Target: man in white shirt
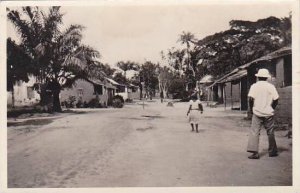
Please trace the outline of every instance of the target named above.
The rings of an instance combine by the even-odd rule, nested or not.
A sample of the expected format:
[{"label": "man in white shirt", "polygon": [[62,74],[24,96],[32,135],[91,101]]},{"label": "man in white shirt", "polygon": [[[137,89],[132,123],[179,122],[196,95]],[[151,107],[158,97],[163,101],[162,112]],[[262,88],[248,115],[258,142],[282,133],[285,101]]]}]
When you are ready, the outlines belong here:
[{"label": "man in white shirt", "polygon": [[252,159],[259,159],[259,153],[258,155],[259,145],[259,139],[261,127],[264,126],[267,132],[269,145],[268,151],[270,157],[274,157],[278,156],[276,143],[274,133],[274,110],[278,104],[278,100],[279,96],[275,86],[268,82],[267,83],[267,79],[271,77],[267,69],[260,69],[255,76],[259,79],[256,83],[251,86],[248,95],[250,108],[253,112],[252,121],[247,150],[249,152],[253,154],[247,158]]}]

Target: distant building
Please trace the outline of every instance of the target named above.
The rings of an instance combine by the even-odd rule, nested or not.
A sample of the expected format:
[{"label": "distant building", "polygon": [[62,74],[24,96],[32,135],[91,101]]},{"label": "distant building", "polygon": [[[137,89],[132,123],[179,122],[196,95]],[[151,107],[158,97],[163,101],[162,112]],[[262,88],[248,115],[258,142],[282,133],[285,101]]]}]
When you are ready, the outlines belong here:
[{"label": "distant building", "polygon": [[131,99],[138,99],[139,97],[139,87],[132,84],[120,83],[119,83],[114,80],[109,78],[105,78],[109,83],[116,87],[116,93],[114,94],[122,96],[124,100]]},{"label": "distant building", "polygon": [[197,82],[197,89],[201,92],[198,94],[202,96],[202,100],[211,101],[212,101],[216,100],[216,96],[215,96],[213,91],[210,87],[214,82],[214,77],[211,75],[206,75],[200,79],[201,80]]}]

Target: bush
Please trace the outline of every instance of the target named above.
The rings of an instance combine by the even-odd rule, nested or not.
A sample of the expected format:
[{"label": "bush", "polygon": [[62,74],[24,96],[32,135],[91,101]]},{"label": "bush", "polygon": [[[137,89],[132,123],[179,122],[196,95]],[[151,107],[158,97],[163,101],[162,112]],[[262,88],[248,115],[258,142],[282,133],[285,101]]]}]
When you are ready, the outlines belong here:
[{"label": "bush", "polygon": [[91,99],[88,103],[88,106],[91,108],[101,108],[101,105],[98,99],[94,98],[95,99]]},{"label": "bush", "polygon": [[83,104],[81,100],[79,100],[76,104],[76,108],[82,108],[83,106]]},{"label": "bush", "polygon": [[177,78],[175,79],[173,79],[168,90],[168,91],[171,95],[172,93],[173,99],[181,99],[185,101],[188,98],[189,94],[186,90],[186,88],[185,81],[183,79]]},{"label": "bush", "polygon": [[122,108],[124,105],[124,100],[122,96],[118,95],[117,95],[113,97],[112,102],[112,106],[115,108]]},{"label": "bush", "polygon": [[186,91],[184,90],[177,93],[174,93],[173,95],[173,99],[180,99],[184,101],[189,100],[189,93]]},{"label": "bush", "polygon": [[83,106],[84,108],[88,108],[89,106],[87,102],[85,101],[84,100]]},{"label": "bush", "polygon": [[127,103],[132,103],[134,101],[132,99],[128,98],[125,100]]},{"label": "bush", "polygon": [[190,93],[187,91],[183,91],[181,94],[181,100],[182,102],[186,102],[190,100]]},{"label": "bush", "polygon": [[69,96],[69,98],[65,101],[61,102],[61,105],[66,107],[67,108],[74,108],[75,105],[74,104],[76,100],[76,97],[74,96]]}]

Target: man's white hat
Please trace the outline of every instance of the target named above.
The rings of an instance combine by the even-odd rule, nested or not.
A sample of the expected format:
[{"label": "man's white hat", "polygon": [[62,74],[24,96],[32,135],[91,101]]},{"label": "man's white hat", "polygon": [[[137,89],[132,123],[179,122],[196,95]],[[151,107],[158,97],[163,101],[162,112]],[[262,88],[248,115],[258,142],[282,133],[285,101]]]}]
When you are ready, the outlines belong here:
[{"label": "man's white hat", "polygon": [[268,70],[266,69],[259,69],[258,73],[255,74],[256,77],[261,77],[270,78],[271,76]]}]

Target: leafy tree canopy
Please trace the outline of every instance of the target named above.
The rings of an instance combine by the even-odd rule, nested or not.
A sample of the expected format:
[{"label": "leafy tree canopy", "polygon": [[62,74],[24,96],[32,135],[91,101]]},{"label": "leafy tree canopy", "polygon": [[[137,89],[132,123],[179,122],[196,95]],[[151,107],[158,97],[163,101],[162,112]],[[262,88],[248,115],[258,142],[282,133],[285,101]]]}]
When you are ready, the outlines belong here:
[{"label": "leafy tree canopy", "polygon": [[23,81],[28,82],[30,73],[32,70],[32,66],[30,66],[31,61],[31,57],[27,55],[21,47],[15,43],[16,42],[9,38],[7,40],[7,89],[8,91],[12,91],[14,83],[15,84],[19,81]]},{"label": "leafy tree canopy", "polygon": [[204,38],[198,41],[197,46],[194,50],[197,56],[195,62],[201,60],[202,68],[207,68],[206,72],[216,76],[220,76],[241,65],[267,54],[280,48],[291,44],[291,17],[281,19],[274,17],[270,17],[265,19],[261,19],[255,22],[238,20],[232,20],[230,23],[230,29]]}]

